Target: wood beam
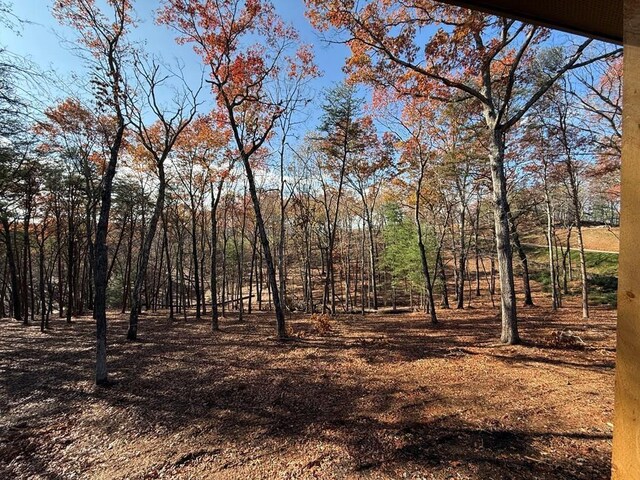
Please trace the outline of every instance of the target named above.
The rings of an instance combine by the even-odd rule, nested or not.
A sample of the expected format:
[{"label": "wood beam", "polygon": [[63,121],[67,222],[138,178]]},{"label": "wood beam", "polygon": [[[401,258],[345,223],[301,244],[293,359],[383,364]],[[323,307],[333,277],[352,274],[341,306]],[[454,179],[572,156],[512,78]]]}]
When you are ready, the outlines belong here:
[{"label": "wood beam", "polygon": [[640,479],[640,253],[638,245],[640,240],[640,0],[624,0],[624,71],[623,146],[621,176],[621,221],[619,267],[617,342],[612,473],[612,478],[616,480]]}]

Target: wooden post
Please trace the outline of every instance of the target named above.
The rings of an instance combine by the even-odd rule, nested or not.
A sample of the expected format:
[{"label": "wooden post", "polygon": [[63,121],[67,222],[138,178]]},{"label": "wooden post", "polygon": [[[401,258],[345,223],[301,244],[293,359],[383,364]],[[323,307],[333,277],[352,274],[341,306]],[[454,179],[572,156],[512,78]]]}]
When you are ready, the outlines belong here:
[{"label": "wooden post", "polygon": [[616,480],[640,479],[640,269],[637,243],[640,236],[640,0],[624,0],[624,77],[623,146],[621,178],[621,223],[619,269],[617,345],[612,476]]}]

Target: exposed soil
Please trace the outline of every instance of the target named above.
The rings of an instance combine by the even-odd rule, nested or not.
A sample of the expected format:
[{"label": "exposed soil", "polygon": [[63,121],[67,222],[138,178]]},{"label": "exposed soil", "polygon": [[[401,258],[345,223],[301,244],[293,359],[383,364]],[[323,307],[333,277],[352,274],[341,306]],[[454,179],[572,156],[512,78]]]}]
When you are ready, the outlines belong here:
[{"label": "exposed soil", "polygon": [[99,389],[92,384],[94,326],[90,318],[79,318],[70,326],[57,319],[50,334],[6,319],[0,321],[0,478],[218,478],[223,479],[324,478],[603,479],[609,477],[612,426],[615,325],[615,310],[593,308],[593,318],[584,324],[575,303],[553,316],[548,306],[520,309],[523,346],[498,346],[499,320],[495,309],[475,301],[476,309],[440,311],[441,325],[432,327],[420,313],[339,316],[332,324],[333,331],[321,336],[310,318],[296,315],[291,320],[296,336],[290,342],[275,342],[273,320],[268,313],[248,315],[242,323],[226,318],[220,333],[212,334],[206,321],[169,322],[161,314],[142,316],[139,343],[125,342],[125,317],[111,315],[109,356],[112,387]]}]

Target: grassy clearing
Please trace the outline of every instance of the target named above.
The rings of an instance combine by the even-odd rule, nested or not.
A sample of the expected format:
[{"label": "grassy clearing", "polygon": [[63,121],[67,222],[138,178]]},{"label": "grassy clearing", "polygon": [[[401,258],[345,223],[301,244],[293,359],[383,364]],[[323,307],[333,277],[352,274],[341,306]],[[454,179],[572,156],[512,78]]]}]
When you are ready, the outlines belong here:
[{"label": "grassy clearing", "polygon": [[[619,227],[614,227],[610,228],[604,227],[585,227],[583,230],[583,239],[586,249],[591,250],[597,250],[618,252],[619,248]],[[524,235],[523,241],[526,243],[541,245],[546,245],[546,238],[543,232],[539,232],[541,233]],[[575,229],[572,231],[571,242],[572,248],[578,248],[578,238]],[[557,229],[557,235],[561,238],[566,238],[566,229]]]},{"label": "grassy clearing", "polygon": [[[618,258],[617,254],[601,252],[585,252],[587,267],[587,272],[590,282],[590,303],[597,305],[607,305],[615,308],[617,304]],[[531,269],[531,278],[541,283],[545,292],[549,292],[551,283],[548,268],[548,262],[547,249],[543,247],[526,246]],[[581,290],[579,278],[579,268],[580,262],[578,250],[571,250],[571,263],[574,280],[569,282],[569,295],[580,295]]]}]

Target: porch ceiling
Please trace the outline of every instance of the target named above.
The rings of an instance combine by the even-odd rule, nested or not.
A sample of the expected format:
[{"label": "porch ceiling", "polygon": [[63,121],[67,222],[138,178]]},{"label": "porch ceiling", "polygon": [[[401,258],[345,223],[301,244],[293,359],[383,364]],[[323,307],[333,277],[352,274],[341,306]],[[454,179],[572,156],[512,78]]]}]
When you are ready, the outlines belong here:
[{"label": "porch ceiling", "polygon": [[438,0],[444,2],[533,23],[611,42],[621,44],[623,35],[623,0],[476,0]]}]

